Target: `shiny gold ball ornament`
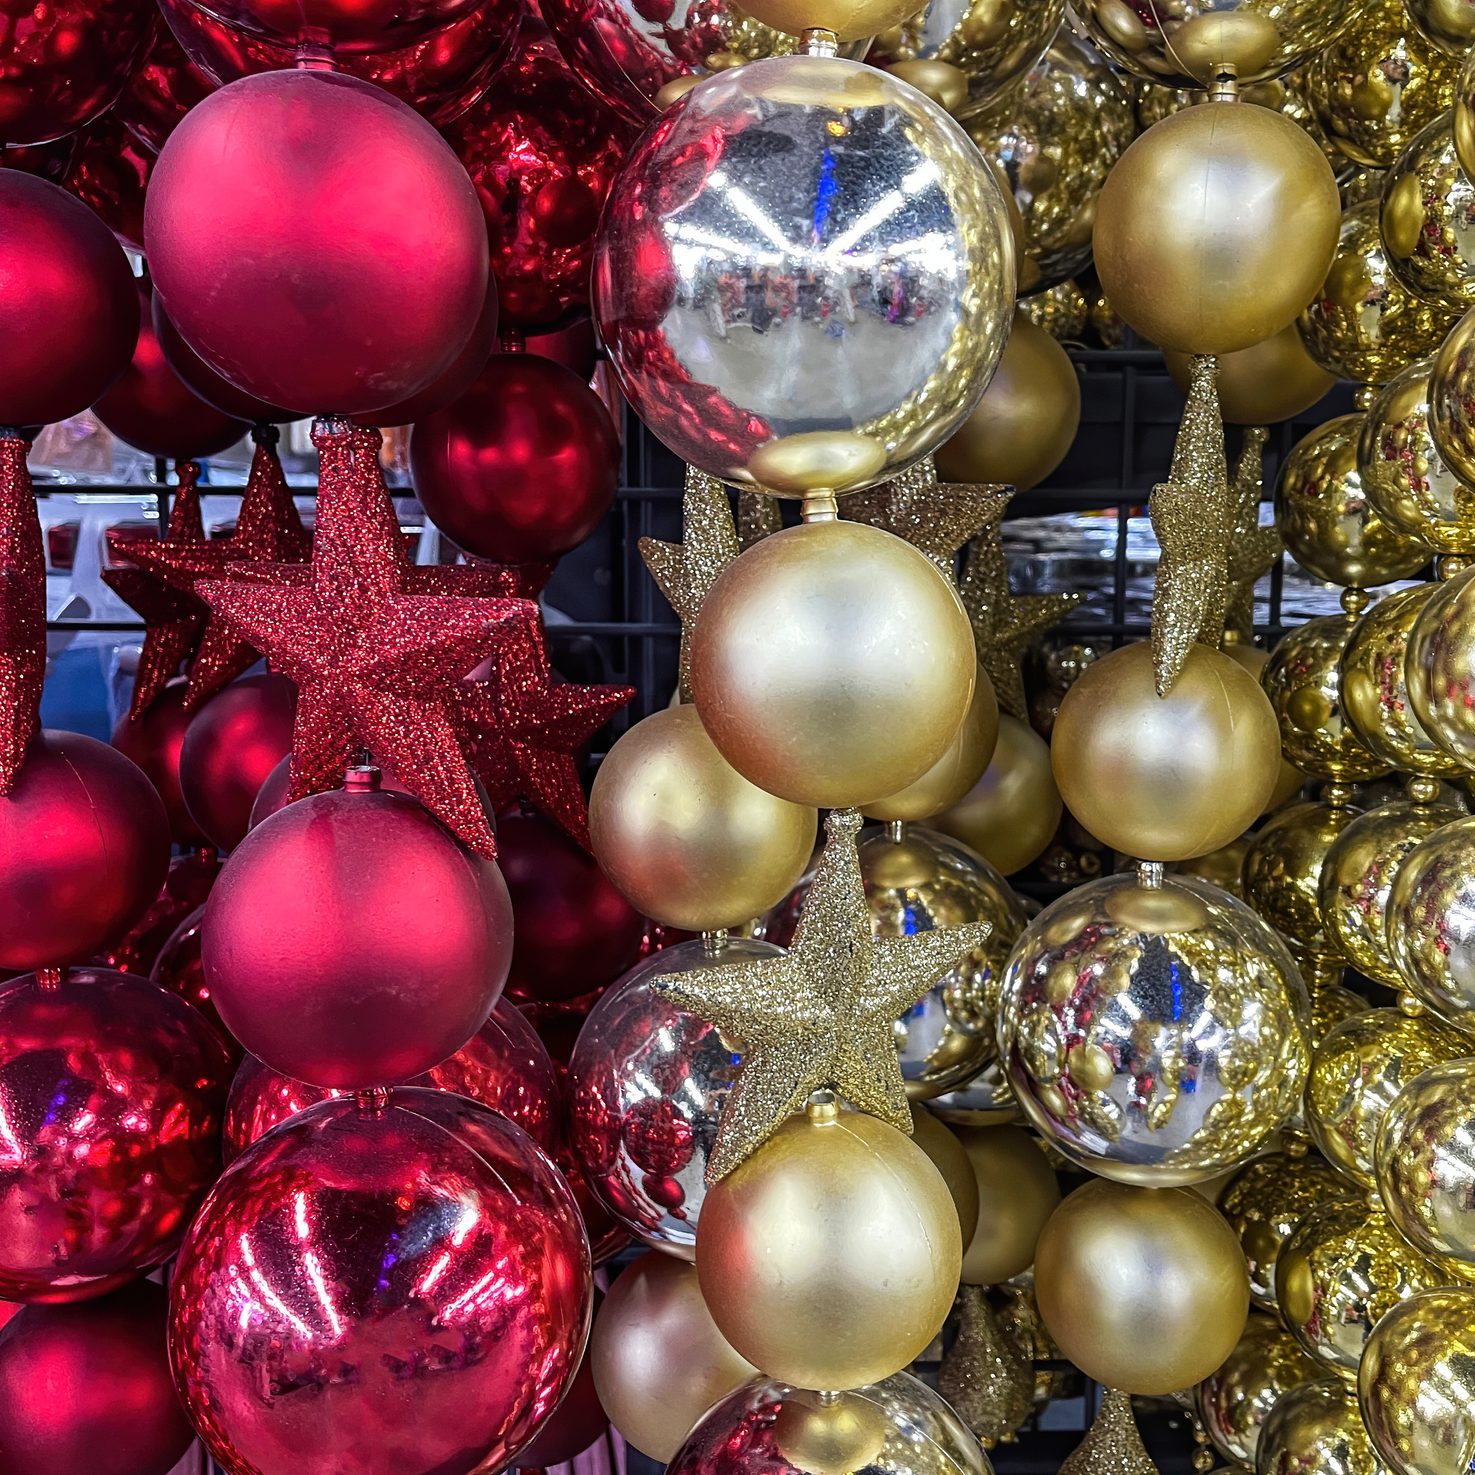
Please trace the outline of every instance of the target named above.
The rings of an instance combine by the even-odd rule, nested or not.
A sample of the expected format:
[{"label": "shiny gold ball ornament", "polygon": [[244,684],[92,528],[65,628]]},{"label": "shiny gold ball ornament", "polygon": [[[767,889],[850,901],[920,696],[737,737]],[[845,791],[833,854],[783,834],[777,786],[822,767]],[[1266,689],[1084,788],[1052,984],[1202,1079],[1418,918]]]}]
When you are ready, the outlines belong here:
[{"label": "shiny gold ball ornament", "polygon": [[1072,279],[1024,298],[1018,306],[1032,321],[1060,342],[1072,342],[1080,340],[1091,318],[1092,308],[1078,284]]},{"label": "shiny gold ball ornament", "polygon": [[[1441,551],[1461,553],[1475,552],[1475,461],[1475,309],[1456,322],[1434,355],[1427,392],[1429,434],[1444,467],[1460,484],[1451,504],[1440,503],[1441,513],[1434,521]],[[1427,541],[1435,542],[1430,533],[1423,533]],[[1443,510],[1446,505],[1452,506],[1450,513]]]},{"label": "shiny gold ball ornament", "polygon": [[695,708],[685,705],[652,713],[617,740],[596,774],[589,803],[590,834],[595,856],[609,878],[639,911],[663,924],[692,931],[711,931],[740,925],[770,907],[792,887],[809,863],[818,826],[815,809],[780,799],[753,785],[728,764],[707,736]]},{"label": "shiny gold ball ornament", "polygon": [[1432,430],[1431,381],[1434,360],[1426,358],[1413,362],[1382,387],[1365,412],[1358,442],[1358,467],[1366,497],[1386,524],[1403,536],[1440,552],[1460,552],[1475,545],[1475,492],[1466,487],[1440,453]]},{"label": "shiny gold ball ornament", "polygon": [[1344,716],[1341,691],[1341,660],[1357,622],[1352,614],[1317,617],[1289,631],[1275,647],[1260,679],[1276,715],[1285,758],[1312,777],[1353,783],[1386,774],[1389,766],[1370,751]]},{"label": "shiny gold ball ornament", "polygon": [[[1269,651],[1240,639],[1232,632],[1227,632],[1222,650],[1248,671],[1258,683],[1269,658]],[[1306,783],[1306,775],[1281,758],[1278,781],[1261,814],[1272,813],[1300,794]],[[1224,886],[1239,895],[1242,890],[1242,861],[1235,886]],[[1220,880],[1214,884],[1225,885]],[[1212,881],[1214,877],[1206,875]]]},{"label": "shiny gold ball ornament", "polygon": [[1063,460],[1074,440],[1080,423],[1081,395],[1079,376],[1061,344],[1018,311],[1004,353],[981,402],[936,455],[938,475],[944,482],[995,483],[1026,491],[1045,479]]},{"label": "shiny gold ball ornament", "polygon": [[1372,1445],[1397,1475],[1466,1475],[1475,1454],[1475,1288],[1448,1287],[1419,1292],[1388,1313],[1370,1335],[1358,1373],[1358,1400]]},{"label": "shiny gold ball ornament", "polygon": [[[1475,818],[1459,818],[1431,832],[1409,851],[1395,873],[1387,906],[1387,936],[1390,953],[1405,986],[1424,1003],[1465,1030],[1475,1031]],[[1466,1039],[1466,1046],[1475,1054],[1475,1044]]]},{"label": "shiny gold ball ornament", "polygon": [[1429,43],[1410,23],[1402,0],[1374,0],[1307,66],[1298,83],[1324,132],[1350,160],[1382,170],[1392,165],[1417,134],[1451,106],[1460,62]]},{"label": "shiny gold ball ornament", "polygon": [[1453,133],[1457,155],[1467,176],[1475,176],[1475,54],[1465,58],[1454,88],[1454,106]]},{"label": "shiny gold ball ornament", "polygon": [[1311,574],[1334,584],[1367,588],[1411,576],[1428,561],[1428,550],[1415,536],[1391,526],[1371,498],[1357,457],[1365,417],[1355,412],[1326,420],[1297,442],[1282,464],[1274,494],[1276,524],[1290,555]]},{"label": "shiny gold ball ornament", "polygon": [[932,819],[932,826],[963,841],[1006,876],[1025,868],[1042,854],[1056,834],[1064,809],[1052,772],[1049,745],[1024,721],[1001,713],[995,751],[981,778],[965,796]]},{"label": "shiny gold ball ornament", "polygon": [[1467,1054],[1471,1044],[1458,1030],[1431,1015],[1381,1007],[1361,1013],[1333,1027],[1314,1050],[1305,1101],[1306,1121],[1318,1146],[1334,1166],[1368,1189],[1375,1184],[1375,1147],[1380,1124],[1402,1087],[1421,1071]]},{"label": "shiny gold ball ornament", "polygon": [[1060,794],[1076,820],[1105,845],[1142,860],[1177,861],[1208,853],[1236,838],[1257,819],[1277,782],[1281,753],[1275,715],[1255,679],[1231,656],[1194,644],[1178,679],[1166,697],[1158,697],[1150,644],[1142,642],[1121,647],[1089,665],[1064,696],[1051,735],[1052,768]]},{"label": "shiny gold ball ornament", "polygon": [[1351,1190],[1346,1180],[1319,1155],[1307,1150],[1303,1138],[1285,1147],[1256,1158],[1239,1170],[1224,1186],[1217,1201],[1221,1212],[1237,1237],[1248,1266],[1252,1301],[1263,1310],[1276,1311],[1275,1270],[1281,1248],[1290,1234],[1312,1209],[1331,1200],[1347,1197]]},{"label": "shiny gold ball ornament", "polygon": [[1405,1239],[1430,1258],[1454,1260],[1475,1268],[1475,1060],[1464,1058],[1431,1068],[1414,1077],[1399,1092],[1384,1117],[1378,1133],[1375,1162],[1379,1193],[1391,1220]]},{"label": "shiny gold ball ornament", "polygon": [[1195,1405],[1205,1431],[1224,1459],[1254,1467],[1261,1428],[1273,1407],[1290,1389],[1325,1376],[1323,1369],[1304,1353],[1292,1335],[1271,1317],[1251,1314],[1238,1343],[1223,1364],[1199,1384],[1195,1391]]},{"label": "shiny gold ball ornament", "polygon": [[691,689],[696,710],[720,754],[752,784],[795,803],[829,808],[861,806],[899,791],[925,774],[946,753],[972,703],[977,667],[971,625],[956,592],[936,564],[903,539],[865,524],[836,520],[811,522],[770,535],[728,565],[709,591],[691,642]]},{"label": "shiny gold ball ornament", "polygon": [[1297,1109],[1306,1069],[1305,1029],[1310,1009],[1299,975],[1284,945],[1264,922],[1235,898],[1191,877],[1148,874],[1149,886],[1130,873],[1103,878],[1078,888],[1047,907],[1022,934],[1005,971],[998,1020],[999,1051],[1011,1089],[1033,1126],[1069,1160],[1105,1177],[1134,1184],[1177,1185],[1210,1179],[1243,1163]]},{"label": "shiny gold ball ornament", "polygon": [[1475,4],[1470,0],[1405,0],[1405,8],[1409,18],[1422,36],[1442,51],[1462,59],[1475,43]]},{"label": "shiny gold ball ornament", "polygon": [[1142,336],[1164,348],[1190,353],[1227,354],[1264,340],[1292,323],[1317,293],[1337,248],[1340,202],[1331,168],[1317,146],[1291,121],[1266,109],[1232,102],[1216,102],[1177,113],[1156,124],[1126,150],[1099,193],[1094,234],[1094,259],[1101,285],[1116,312]]},{"label": "shiny gold ball ornament", "polygon": [[1139,1395],[1162,1395],[1196,1384],[1220,1366],[1238,1342],[1248,1311],[1248,1283],[1238,1244],[1222,1217],[1197,1194],[1177,1189],[1149,1189],[1096,1180],[1070,1193],[1047,1222],[1036,1249],[1035,1284],[1038,1307],[1046,1328],[1067,1358],[1090,1377],[1112,1388]]},{"label": "shiny gold ball ornament", "polygon": [[912,1140],[927,1156],[943,1178],[958,1214],[961,1238],[966,1251],[977,1227],[980,1207],[978,1185],[970,1159],[957,1135],[926,1107],[914,1102],[911,1107]]},{"label": "shiny gold ball ornament", "polygon": [[974,1234],[965,1242],[962,1275],[964,1284],[983,1286],[998,1285],[1027,1270],[1033,1262],[1040,1233],[1061,1200],[1059,1184],[1037,1138],[1018,1126],[1001,1126],[958,1129],[957,1136],[969,1158],[977,1187],[978,1215]]},{"label": "shiny gold ball ornament", "polygon": [[1020,291],[1031,294],[1064,282],[1089,264],[1097,196],[1108,174],[1137,133],[1131,91],[1094,45],[1063,28],[1020,86],[999,97],[965,125],[985,158],[997,165],[1020,213],[1023,237],[1020,266]]},{"label": "shiny gold ball ornament", "polygon": [[1381,194],[1381,234],[1388,261],[1404,285],[1420,298],[1461,312],[1475,304],[1475,188],[1459,164],[1454,145],[1452,113],[1442,113],[1418,134],[1387,171]]},{"label": "shiny gold ball ornament", "polygon": [[864,807],[867,817],[888,821],[912,821],[926,819],[960,801],[981,778],[993,756],[998,739],[1000,712],[991,680],[981,666],[977,670],[973,697],[963,721],[944,754],[922,775],[900,791]]},{"label": "shiny gold ball ornament", "polygon": [[1297,321],[1306,349],[1322,367],[1347,379],[1382,385],[1415,360],[1435,353],[1453,319],[1450,309],[1421,301],[1403,285],[1389,262],[1381,240],[1380,201],[1373,199],[1349,206],[1343,213],[1334,257],[1322,283]]},{"label": "shiny gold ball ornament", "polygon": [[802,1388],[842,1390],[888,1377],[915,1359],[942,1328],[959,1282],[962,1248],[958,1214],[945,1182],[924,1151],[894,1127],[862,1113],[842,1112],[829,1100],[789,1119],[761,1148],[708,1190],[699,1227],[696,1263],[704,1299],[720,1332],[738,1352],[773,1377]]},{"label": "shiny gold ball ornament", "polygon": [[1279,77],[1325,47],[1359,11],[1357,0],[1182,0],[1138,6],[1122,0],[1073,0],[1072,14],[1091,37],[1118,65],[1140,78],[1174,88],[1205,88],[1214,78],[1217,64],[1229,63],[1243,82]]},{"label": "shiny gold ball ornament", "polygon": [[630,1264],[612,1283],[593,1323],[587,1356],[601,1407],[624,1439],[646,1456],[665,1463],[675,1454],[694,1424],[711,1405],[758,1374],[756,1369],[733,1350],[717,1329],[703,1299],[695,1268],[689,1262],[652,1250]]},{"label": "shiny gold ball ornament", "polygon": [[1272,815],[1254,836],[1246,855],[1244,873],[1244,901],[1299,951],[1334,957],[1338,951],[1326,927],[1320,901],[1322,878],[1329,850],[1358,812],[1344,804],[1308,801],[1288,806]]},{"label": "shiny gold ball ornament", "polygon": [[1324,1366],[1349,1377],[1354,1376],[1368,1336],[1380,1318],[1410,1294],[1446,1283],[1447,1274],[1404,1241],[1380,1206],[1356,1198],[1329,1203],[1313,1210],[1291,1235],[1282,1250],[1277,1269],[1277,1297],[1282,1319],[1306,1352]]},{"label": "shiny gold ball ornament", "polygon": [[[1260,342],[1219,358],[1218,383],[1222,416],[1227,424],[1268,425],[1298,416],[1320,401],[1336,382],[1336,376],[1317,364],[1307,351],[1296,326],[1292,324]],[[1164,351],[1164,361],[1177,387],[1187,393],[1192,359],[1188,354]]]},{"label": "shiny gold ball ornament", "polygon": [[1465,768],[1475,767],[1475,630],[1475,569],[1465,569],[1446,581],[1427,600],[1414,620],[1408,641],[1405,670],[1411,704],[1420,723],[1439,746]]},{"label": "shiny gold ball ornament", "polygon": [[1256,1468],[1263,1475],[1347,1475],[1388,1475],[1370,1442],[1360,1414],[1355,1389],[1347,1379],[1329,1378],[1292,1389],[1274,1406],[1262,1429]]},{"label": "shiny gold ball ornament", "polygon": [[1407,650],[1413,627],[1439,586],[1428,582],[1384,596],[1358,619],[1344,650],[1341,663],[1341,697],[1344,716],[1368,750],[1398,771],[1431,777],[1449,777],[1461,772],[1459,763],[1435,743],[1414,712],[1406,678]]}]

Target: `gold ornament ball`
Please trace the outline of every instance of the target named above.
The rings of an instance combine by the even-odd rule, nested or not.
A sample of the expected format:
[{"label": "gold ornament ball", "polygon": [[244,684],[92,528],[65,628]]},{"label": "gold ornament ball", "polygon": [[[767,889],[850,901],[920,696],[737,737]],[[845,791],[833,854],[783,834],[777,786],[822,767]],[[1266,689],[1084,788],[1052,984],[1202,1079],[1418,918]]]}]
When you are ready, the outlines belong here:
[{"label": "gold ornament ball", "polygon": [[1370,1440],[1395,1475],[1467,1475],[1475,1449],[1475,1288],[1448,1287],[1419,1292],[1388,1313],[1370,1336],[1358,1371],[1358,1397]]},{"label": "gold ornament ball", "polygon": [[1314,1208],[1326,1202],[1347,1197],[1351,1190],[1345,1179],[1322,1158],[1300,1143],[1259,1156],[1237,1172],[1223,1188],[1218,1201],[1220,1210],[1239,1241],[1248,1265],[1251,1295],[1255,1305],[1267,1311],[1276,1311],[1275,1269],[1282,1246],[1301,1220]]},{"label": "gold ornament ball", "polygon": [[1411,627],[1404,663],[1410,701],[1419,722],[1439,746],[1465,768],[1475,766],[1475,658],[1475,567],[1456,574],[1429,596]]},{"label": "gold ornament ball", "polygon": [[1330,848],[1357,813],[1354,809],[1308,800],[1288,807],[1269,817],[1252,841],[1245,859],[1244,898],[1247,904],[1298,949],[1328,957],[1338,952],[1326,929],[1319,898],[1323,872]]},{"label": "gold ornament ball", "polygon": [[1177,873],[1194,877],[1243,900],[1243,875],[1245,858],[1252,836],[1245,835],[1214,852],[1179,864],[1175,869]]},{"label": "gold ornament ball", "polygon": [[1445,1283],[1446,1273],[1407,1244],[1380,1207],[1355,1198],[1326,1204],[1312,1211],[1292,1233],[1282,1250],[1277,1271],[1277,1296],[1282,1319],[1306,1352],[1322,1365],[1345,1376],[1354,1376],[1368,1336],[1381,1317],[1400,1301],[1415,1292]]},{"label": "gold ornament ball", "polygon": [[1375,1184],[1374,1152],[1380,1123],[1404,1084],[1422,1071],[1469,1053],[1470,1043],[1461,1032],[1433,1016],[1389,1007],[1365,1011],[1333,1027],[1314,1051],[1306,1090],[1305,1117],[1318,1146],[1333,1165],[1366,1188]]},{"label": "gold ornament ball", "polygon": [[1021,1127],[1008,1125],[959,1129],[957,1135],[971,1163],[976,1185],[978,1216],[975,1231],[965,1243],[962,1273],[962,1283],[979,1286],[998,1285],[1027,1270],[1034,1260],[1037,1242],[1043,1227],[1061,1201],[1059,1183],[1037,1139]]},{"label": "gold ornament ball", "polygon": [[1274,713],[1255,679],[1231,656],[1194,644],[1176,684],[1165,698],[1157,695],[1151,646],[1144,642],[1121,647],[1089,665],[1063,698],[1052,732],[1052,768],[1061,796],[1076,820],[1103,844],[1141,860],[1179,861],[1214,851],[1239,835],[1262,813],[1279,776],[1280,746]]},{"label": "gold ornament ball", "polygon": [[1314,777],[1353,783],[1379,777],[1388,771],[1388,765],[1371,752],[1344,716],[1341,689],[1342,658],[1357,622],[1352,615],[1338,615],[1315,618],[1289,631],[1274,648],[1260,680],[1277,719],[1284,756],[1299,769]]},{"label": "gold ornament ball", "polygon": [[997,700],[990,678],[980,665],[977,669],[973,698],[961,726],[944,754],[924,774],[900,791],[864,807],[866,816],[885,821],[913,821],[926,819],[958,802],[975,786],[991,761],[998,741],[1000,715]]},{"label": "gold ornament ball", "polygon": [[1371,498],[1358,457],[1364,418],[1360,413],[1331,418],[1308,433],[1289,451],[1278,476],[1274,497],[1276,525],[1292,558],[1314,576],[1335,584],[1367,588],[1411,576],[1428,561],[1428,549],[1415,537],[1392,526]]},{"label": "gold ornament ball", "polygon": [[840,41],[856,41],[876,35],[902,23],[915,11],[915,0],[745,0],[743,10],[753,19],[780,32],[797,37],[810,28],[833,31]]},{"label": "gold ornament ball", "polygon": [[1344,649],[1341,664],[1341,696],[1344,716],[1369,751],[1398,771],[1432,777],[1452,777],[1462,771],[1459,763],[1436,744],[1414,711],[1406,674],[1408,645],[1416,623],[1439,586],[1429,582],[1386,595],[1359,618]]},{"label": "gold ornament ball", "polygon": [[1431,833],[1460,818],[1462,812],[1450,806],[1404,800],[1391,802],[1351,819],[1329,848],[1321,871],[1320,906],[1331,948],[1369,978],[1395,991],[1408,987],[1394,959],[1388,938],[1387,918],[1394,878],[1403,862]]},{"label": "gold ornament ball", "polygon": [[949,1313],[959,1280],[962,1251],[958,1214],[944,1180],[922,1149],[894,1127],[861,1113],[840,1112],[831,1104],[791,1117],[760,1149],[707,1191],[699,1227],[696,1263],[704,1298],[719,1329],[737,1351],[772,1377],[805,1389],[842,1390],[886,1378],[913,1361],[936,1336]]},{"label": "gold ornament ball", "polygon": [[1052,772],[1049,746],[1028,724],[1008,714],[1000,714],[997,747],[986,769],[972,789],[952,806],[933,817],[934,827],[963,841],[1006,876],[1025,868],[1041,855],[1056,835],[1064,808]]},{"label": "gold ornament ball", "polygon": [[1297,1110],[1305,1077],[1308,1003],[1295,963],[1275,933],[1236,898],[1187,876],[1165,874],[1155,886],[1121,873],[1081,886],[1053,903],[1031,922],[1009,958],[998,1013],[999,1052],[1014,1098],[1043,1138],[1072,1162],[1113,1180],[1152,1186],[1188,1184],[1213,1178],[1244,1163]]},{"label": "gold ornament ball", "polygon": [[1451,55],[1463,58],[1475,43],[1475,5],[1469,0],[1405,0],[1405,8],[1409,18],[1422,36],[1441,50]]},{"label": "gold ornament ball", "polygon": [[1452,115],[1445,112],[1423,129],[1409,144],[1387,172],[1381,195],[1381,232],[1387,259],[1402,283],[1420,299],[1460,312],[1475,304],[1475,188],[1458,163],[1452,131]]},{"label": "gold ornament ball", "polygon": [[1335,254],[1321,285],[1297,321],[1307,351],[1322,367],[1347,379],[1382,385],[1415,360],[1435,353],[1453,319],[1450,309],[1421,301],[1402,284],[1387,258],[1381,237],[1380,202],[1376,198],[1349,206],[1343,214]]},{"label": "gold ornament ball", "polygon": [[[1299,794],[1305,786],[1307,776],[1282,757],[1277,783],[1261,814],[1273,813]],[[1227,631],[1223,651],[1248,671],[1258,683],[1270,655],[1269,651],[1248,643],[1238,638],[1231,638],[1232,633]],[[1215,882],[1238,894],[1242,891],[1242,856],[1234,887],[1220,881]],[[1205,878],[1214,881],[1213,875]]]},{"label": "gold ornament ball", "polygon": [[1072,279],[1023,298],[1019,308],[1038,326],[1060,342],[1078,342],[1085,332],[1091,309],[1081,288]]},{"label": "gold ornament ball", "polygon": [[617,740],[596,774],[588,805],[593,853],[608,877],[639,911],[665,925],[693,931],[712,931],[742,924],[770,907],[792,887],[809,863],[817,828],[816,810],[769,795],[736,772],[714,747],[693,707],[685,705],[652,713]]},{"label": "gold ornament ball", "polygon": [[1371,1445],[1359,1411],[1354,1385],[1340,1378],[1332,1378],[1301,1385],[1287,1393],[1269,1414],[1262,1429],[1256,1466],[1260,1475],[1388,1475]]},{"label": "gold ornament ball", "polygon": [[1451,498],[1440,500],[1431,532],[1423,534],[1432,544],[1437,533],[1440,551],[1460,553],[1475,552],[1475,446],[1475,309],[1457,321],[1435,353],[1428,381],[1427,396],[1428,431],[1442,468],[1458,482]]},{"label": "gold ornament ball", "polygon": [[1459,552],[1475,545],[1475,494],[1462,483],[1440,453],[1432,431],[1430,395],[1433,360],[1424,357],[1409,365],[1382,388],[1365,413],[1358,441],[1358,467],[1366,497],[1387,526],[1411,542],[1410,558],[1428,551]]},{"label": "gold ornament ball", "polygon": [[601,1407],[622,1436],[640,1452],[661,1463],[670,1460],[694,1425],[712,1404],[757,1375],[757,1369],[738,1355],[719,1333],[703,1299],[695,1269],[689,1262],[652,1250],[635,1261],[613,1281],[595,1319],[587,1356]]},{"label": "gold ornament ball", "polygon": [[899,537],[861,523],[833,520],[802,524],[766,537],[727,566],[709,591],[691,641],[691,687],[695,708],[717,748],[737,771],[764,790],[793,802],[827,808],[858,807],[897,792],[925,774],[947,751],[972,703],[977,666],[969,619],[951,583],[930,559]]},{"label": "gold ornament ball", "polygon": [[1220,1454],[1227,1460],[1254,1467],[1262,1427],[1273,1406],[1292,1388],[1325,1376],[1321,1367],[1304,1353],[1293,1336],[1271,1317],[1251,1314],[1238,1343],[1223,1364],[1199,1384],[1195,1392],[1195,1402],[1202,1425]]},{"label": "gold ornament ball", "polygon": [[1457,818],[1426,836],[1409,851],[1394,876],[1386,911],[1387,940],[1392,958],[1404,985],[1425,1004],[1466,1029],[1475,1031],[1475,882],[1475,818]]},{"label": "gold ornament ball", "polygon": [[1455,84],[1453,132],[1457,156],[1468,177],[1475,177],[1475,52],[1465,60]]},{"label": "gold ornament ball", "polygon": [[958,1215],[962,1243],[966,1247],[972,1239],[979,1217],[979,1192],[971,1161],[958,1136],[919,1102],[911,1104],[912,1140],[928,1157],[943,1179]]},{"label": "gold ornament ball", "polygon": [[1264,108],[1225,102],[1191,108],[1157,123],[1126,150],[1099,193],[1094,234],[1094,258],[1101,285],[1116,312],[1142,336],[1164,348],[1190,353],[1225,354],[1250,347],[1291,324],[1316,294],[1336,251],[1340,202],[1331,168],[1317,146],[1293,122]]},{"label": "gold ornament ball", "polygon": [[996,483],[1027,491],[1042,481],[1065,459],[1080,425],[1081,384],[1067,353],[1054,338],[1018,311],[1000,363],[979,405],[935,456],[938,474],[942,481],[964,483]]},{"label": "gold ornament ball", "polygon": [[[1219,358],[1219,394],[1223,419],[1227,424],[1268,425],[1298,416],[1319,402],[1336,382],[1336,377],[1316,363],[1307,351],[1294,322],[1260,342]],[[1163,356],[1170,374],[1179,389],[1187,393],[1192,356],[1166,349]]]},{"label": "gold ornament ball", "polygon": [[1405,1239],[1430,1258],[1449,1257],[1470,1267],[1464,1278],[1475,1275],[1475,1060],[1467,1058],[1436,1066],[1414,1077],[1401,1089],[1385,1115],[1377,1136],[1375,1163],[1379,1194],[1392,1222]]},{"label": "gold ornament ball", "polygon": [[1217,1211],[1196,1194],[1179,1189],[1148,1189],[1096,1180],[1068,1195],[1045,1226],[1036,1249],[1035,1286],[1041,1318],[1066,1358],[1092,1378],[1112,1388],[1139,1395],[1164,1395],[1197,1383],[1220,1366],[1239,1340],[1248,1312],[1248,1285],[1244,1262],[1233,1233]]}]

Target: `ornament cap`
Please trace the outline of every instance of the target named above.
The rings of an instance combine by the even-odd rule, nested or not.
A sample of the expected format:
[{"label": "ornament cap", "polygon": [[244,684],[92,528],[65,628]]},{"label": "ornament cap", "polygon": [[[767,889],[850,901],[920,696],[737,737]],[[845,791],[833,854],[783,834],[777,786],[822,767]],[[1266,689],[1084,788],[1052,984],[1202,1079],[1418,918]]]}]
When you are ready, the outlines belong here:
[{"label": "ornament cap", "polygon": [[1435,803],[1439,795],[1439,781],[1433,777],[1428,775],[1411,775],[1406,784],[1406,791],[1411,802],[1417,805],[1426,806]]},{"label": "ornament cap", "polygon": [[59,988],[63,981],[65,970],[55,966],[39,967],[35,973],[35,980],[38,987],[44,990],[54,990]]},{"label": "ornament cap", "polygon": [[800,37],[796,50],[804,55],[823,57],[835,57],[838,53],[838,37],[835,32],[823,27],[811,27],[804,30]]},{"label": "ornament cap", "polygon": [[805,1108],[808,1120],[815,1124],[825,1126],[838,1122],[840,1115],[838,1099],[832,1090],[822,1089],[811,1093]]},{"label": "ornament cap", "polygon": [[1212,102],[1237,102],[1241,100],[1238,78],[1238,68],[1234,63],[1220,61],[1214,65],[1211,82],[1208,91],[1208,99]]},{"label": "ornament cap", "polygon": [[345,771],[344,790],[350,793],[369,793],[381,791],[382,775],[380,768],[371,764],[362,764],[349,766]]}]

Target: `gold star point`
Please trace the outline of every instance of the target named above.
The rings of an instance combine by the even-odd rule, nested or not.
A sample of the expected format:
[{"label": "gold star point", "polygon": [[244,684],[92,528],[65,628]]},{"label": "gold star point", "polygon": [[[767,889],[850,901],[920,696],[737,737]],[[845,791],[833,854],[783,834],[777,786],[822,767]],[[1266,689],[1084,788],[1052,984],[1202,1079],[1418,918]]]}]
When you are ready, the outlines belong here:
[{"label": "gold star point", "polygon": [[1248,428],[1231,486],[1232,517],[1227,558],[1228,593],[1224,626],[1247,641],[1253,638],[1253,607],[1255,584],[1272,568],[1284,549],[1280,535],[1276,527],[1259,524],[1259,508],[1263,494],[1263,451],[1269,434],[1264,426]]},{"label": "gold star point", "polygon": [[931,456],[877,488],[843,495],[839,503],[843,517],[877,527],[906,539],[940,566],[950,579],[954,576],[954,561],[958,552],[985,528],[1000,521],[1011,494],[1007,488],[993,484],[939,483]]}]

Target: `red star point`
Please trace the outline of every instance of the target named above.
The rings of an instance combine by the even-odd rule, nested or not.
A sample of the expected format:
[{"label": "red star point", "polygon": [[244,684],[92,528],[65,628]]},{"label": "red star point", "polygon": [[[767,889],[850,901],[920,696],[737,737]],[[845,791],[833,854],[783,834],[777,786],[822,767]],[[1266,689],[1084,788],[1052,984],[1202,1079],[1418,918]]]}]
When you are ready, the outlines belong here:
[{"label": "red star point", "polygon": [[28,443],[14,430],[0,430],[0,796],[11,793],[29,742],[39,728],[40,701],[46,661],[45,570],[41,533],[27,461]]}]

